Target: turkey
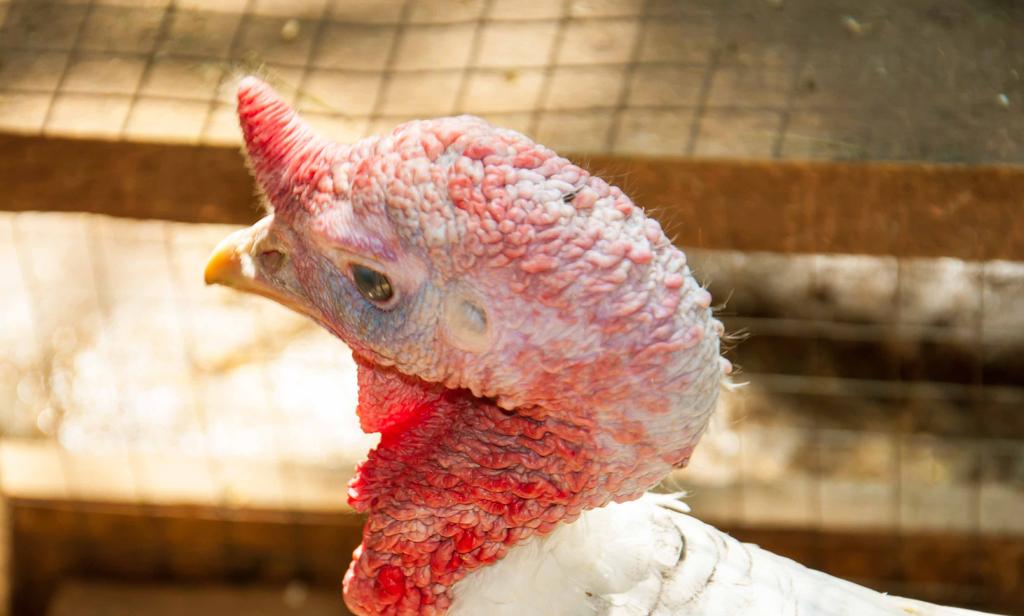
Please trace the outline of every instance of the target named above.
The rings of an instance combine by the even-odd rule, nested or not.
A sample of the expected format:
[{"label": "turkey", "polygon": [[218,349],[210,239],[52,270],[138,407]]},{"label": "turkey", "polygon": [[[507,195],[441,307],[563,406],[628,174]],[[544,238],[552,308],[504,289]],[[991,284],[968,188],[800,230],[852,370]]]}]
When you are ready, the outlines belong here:
[{"label": "turkey", "polygon": [[362,542],[344,579],[344,601],[358,615],[829,614],[951,614],[968,612],[892,597],[830,577],[731,538],[687,515],[685,506],[672,496],[644,494],[671,470],[686,465],[704,430],[730,366],[720,355],[721,323],[712,316],[710,295],[692,276],[684,255],[622,191],[520,134],[469,116],[409,122],[390,133],[343,146],[318,136],[264,83],[250,76],[238,84],[238,113],[250,166],[269,210],[261,221],[224,239],[206,265],[205,280],[265,296],[310,317],[348,344],[358,365],[358,415],[362,430],[381,434],[379,444],[358,468],[347,490],[350,505],[367,516]]}]

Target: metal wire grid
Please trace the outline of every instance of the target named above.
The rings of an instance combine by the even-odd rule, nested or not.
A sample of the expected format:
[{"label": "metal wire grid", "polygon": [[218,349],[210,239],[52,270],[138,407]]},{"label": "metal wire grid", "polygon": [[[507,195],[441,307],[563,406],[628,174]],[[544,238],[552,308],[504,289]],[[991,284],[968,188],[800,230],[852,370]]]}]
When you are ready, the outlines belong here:
[{"label": "metal wire grid", "polygon": [[[909,289],[920,289],[935,261],[865,258],[857,264],[838,257],[786,257],[699,250],[690,256],[719,299],[737,293],[724,311],[727,327],[754,333],[735,355],[752,387],[727,396],[725,407],[690,469],[680,477],[704,517],[734,523],[1024,534],[1016,509],[1024,504],[1024,470],[1006,461],[1024,458],[1024,392],[1018,383],[988,376],[985,353],[1014,347],[1014,322],[999,324],[984,303],[999,300],[990,310],[1012,312],[1024,302],[1024,267],[997,263],[967,264],[938,291],[980,299],[952,306],[963,318],[936,326],[921,320],[932,313],[901,315]],[[291,328],[284,312],[263,301],[202,288],[199,275],[206,252],[226,228],[157,222],[138,223],[69,215],[11,214],[3,216],[6,319],[4,344],[15,351],[2,362],[7,413],[23,413],[22,429],[8,419],[8,436],[31,436],[39,427],[54,436],[53,407],[81,400],[61,393],[70,386],[56,365],[86,372],[98,362],[110,378],[81,381],[100,402],[64,410],[63,447],[57,448],[59,482],[67,498],[85,500],[100,494],[146,505],[180,497],[233,507],[336,509],[342,505],[342,481],[369,441],[311,440],[310,434],[358,430],[352,411],[337,399],[344,391],[326,391],[333,407],[321,415],[300,415],[284,408],[316,385],[319,374],[345,382],[343,347],[325,334],[285,344]],[[871,318],[810,303],[802,308],[783,307],[784,316],[765,313],[765,284],[743,296],[754,278],[774,275],[789,282],[792,297],[809,298],[819,286],[827,293],[854,293],[866,276],[887,281],[889,286],[871,294]],[[918,377],[898,362],[882,361],[861,349],[931,341],[926,351],[941,357],[966,339],[978,341],[966,375],[926,369]],[[151,378],[181,394],[172,413],[159,395],[133,403],[133,393]],[[99,483],[87,460],[91,456],[124,461]],[[835,364],[844,344],[870,365]],[[222,435],[234,431],[234,440],[256,439],[254,447],[227,447]],[[95,430],[82,440],[67,428],[76,421]],[[233,345],[223,360],[208,351],[217,345]],[[72,415],[104,412],[104,399],[112,410],[97,418]],[[991,268],[1008,270],[995,285]],[[162,355],[143,366],[146,353]],[[73,350],[73,363],[57,357]],[[136,335],[130,320],[145,324]],[[74,334],[79,324],[92,333]]]},{"label": "metal wire grid", "polygon": [[[955,306],[966,316],[938,325],[911,312],[905,296],[919,284],[942,261],[868,258],[851,264],[849,257],[749,255],[719,251],[694,251],[688,255],[719,299],[737,291],[723,312],[729,330],[746,329],[757,339],[772,339],[778,364],[767,364],[739,347],[737,359],[747,368],[738,378],[752,385],[727,396],[718,417],[692,463],[669,487],[690,490],[688,500],[700,517],[714,523],[740,526],[862,530],[891,537],[893,554],[899,555],[904,534],[937,533],[979,537],[1024,535],[1019,513],[1024,505],[1024,388],[1004,378],[990,384],[982,356],[1002,339],[1013,349],[1015,331],[990,311],[1012,311],[1024,302],[1024,266],[997,262],[956,265],[962,275],[947,279],[944,292],[977,299]],[[282,401],[310,385],[310,374],[336,368],[339,360],[308,341],[291,350],[289,362],[300,365],[304,376],[282,386],[268,362],[281,351],[273,328],[283,315],[267,303],[202,288],[199,272],[208,247],[227,230],[220,226],[121,221],[92,216],[48,214],[0,215],[0,256],[6,316],[19,301],[28,306],[28,326],[6,321],[4,345],[26,357],[7,356],[0,363],[0,379],[26,380],[42,368],[30,357],[51,355],[75,340],[65,331],[72,322],[84,322],[120,350],[125,340],[109,332],[135,310],[146,324],[173,320],[169,333],[143,349],[161,348],[160,379],[185,371],[185,380],[172,386],[183,393],[180,429],[200,438],[158,438],[116,418],[133,416],[124,402],[131,385],[145,376],[136,352],[102,356],[103,369],[113,374],[115,419],[101,425],[112,432],[101,441],[47,447],[20,470],[9,467],[27,458],[0,457],[0,475],[56,475],[49,498],[66,499],[85,521],[87,502],[112,499],[145,512],[168,502],[196,502],[212,506],[225,523],[224,537],[202,548],[207,558],[229,558],[239,540],[230,522],[246,518],[248,508],[284,511],[293,530],[294,571],[302,573],[316,556],[303,522],[308,511],[337,511],[343,502],[343,480],[362,453],[357,446],[320,460],[295,456],[307,443],[293,431],[304,419],[284,411]],[[894,364],[847,373],[835,366],[825,348],[850,340],[879,345],[894,334],[910,340],[953,344],[969,335],[982,344],[965,378],[914,377]],[[779,297],[823,285],[839,293],[854,293],[867,272],[891,283],[865,315],[810,303],[782,318],[763,309]],[[231,320],[246,322],[250,338],[239,342],[237,362],[254,367],[254,381],[219,383],[237,397],[210,397],[211,382],[223,376],[204,355],[203,344]],[[214,433],[233,412],[273,435],[257,453],[238,456],[217,447]],[[173,522],[156,516],[144,549],[169,556],[176,537]],[[63,383],[51,375],[39,403],[20,401],[34,420]],[[771,272],[790,283],[742,296],[751,280]],[[346,422],[357,431],[349,408],[310,428],[316,432]],[[981,577],[976,587],[946,589],[948,597],[975,599],[984,595]],[[83,527],[74,542],[85,556],[93,530]],[[787,337],[806,341],[795,362]],[[1001,407],[987,422],[971,414]],[[27,442],[7,435],[0,449]],[[904,566],[894,561],[883,566],[888,575]],[[891,322],[872,321],[868,316],[889,313]],[[341,352],[341,344],[324,336],[325,343]],[[776,297],[753,297],[768,290]],[[980,547],[973,560],[981,567]]]},{"label": "metal wire grid", "polygon": [[[612,25],[625,19],[633,31],[641,19],[626,6],[624,16],[569,17],[572,3],[564,3],[557,15],[513,22],[500,22],[488,16],[493,11],[492,2],[476,3],[479,16],[460,19],[413,23],[415,2],[402,2],[390,23],[339,21],[332,19],[330,6],[324,5],[318,20],[300,19],[298,31],[309,31],[306,54],[286,46],[284,52],[265,51],[266,61],[246,50],[245,40],[256,32],[270,35],[262,49],[272,48],[289,18],[258,15],[256,2],[247,2],[241,14],[229,15],[237,21],[222,34],[229,42],[224,56],[190,54],[172,43],[166,57],[219,63],[227,90],[236,74],[247,69],[262,72],[290,92],[308,95],[309,80],[319,72],[343,82],[347,79],[366,85],[367,96],[356,105],[357,113],[329,102],[301,103],[321,119],[355,121],[362,133],[386,119],[387,125],[419,113],[451,113],[461,111],[487,111],[470,107],[465,100],[473,76],[488,69],[478,68],[483,30],[498,23],[511,23],[529,37],[531,25],[548,34],[550,51],[545,61],[519,65],[513,61],[502,61],[500,68],[489,70],[489,79],[499,75],[513,82],[517,71],[530,71],[529,79],[545,83],[533,96],[526,96],[519,106],[498,111],[502,116],[530,115],[529,127],[536,132],[539,125],[565,30],[569,22]],[[19,93],[50,96],[41,129],[45,132],[60,132],[62,128],[54,123],[54,111],[64,96],[92,96],[121,103],[118,113],[123,119],[118,127],[108,126],[113,136],[128,137],[130,119],[142,99],[186,104],[208,102],[199,141],[209,141],[216,114],[230,106],[229,96],[216,97],[212,89],[181,95],[143,93],[143,86],[153,69],[157,56],[163,56],[176,22],[211,22],[226,16],[213,11],[190,11],[171,4],[166,8],[126,8],[89,5],[72,9],[54,4],[53,11],[74,25],[68,60],[51,88],[10,88]],[[109,91],[67,84],[71,69],[84,53],[131,62],[138,74],[123,81],[135,83],[135,88],[114,94]],[[134,50],[118,48],[97,52],[89,41],[90,21],[146,21],[154,27],[151,39]],[[453,45],[471,57],[442,60],[443,67],[430,67],[414,61],[411,69],[402,67],[411,59],[399,57],[403,44],[414,37],[419,38],[434,35],[438,46]],[[377,42],[362,59],[320,57],[329,29],[337,36],[353,35],[355,29],[376,34]],[[435,92],[421,92],[425,106],[389,103],[389,94],[396,94],[421,77],[444,85]],[[595,64],[592,69],[620,70],[620,63]],[[582,108],[583,113],[609,112],[608,105]],[[69,19],[69,9],[80,13],[79,19]],[[44,42],[41,49],[61,49]],[[615,101],[614,92],[601,94]],[[121,15],[103,16],[99,11]]]},{"label": "metal wire grid", "polygon": [[[926,36],[914,47],[914,14],[885,16],[899,23],[873,39],[843,30],[843,4],[792,0],[781,10],[769,2],[674,2],[666,0],[565,0],[558,2],[495,0],[307,0],[291,4],[261,0],[155,0],[136,3],[96,0],[72,4],[19,0],[2,5],[7,15],[0,35],[2,127],[18,131],[209,143],[237,142],[231,97],[235,78],[252,71],[271,79],[319,127],[341,139],[356,139],[413,117],[469,112],[526,132],[557,149],[574,151],[769,157],[1023,160],[1024,121],[1001,105],[1017,93],[1015,61],[1024,55],[1023,37],[1013,38],[1015,13],[997,22],[990,45],[969,46],[949,32],[940,43],[970,57],[946,70],[972,90],[967,97],[914,77],[933,50]],[[998,49],[1006,52],[1001,60],[971,65]],[[891,47],[906,37],[905,47]]]},{"label": "metal wire grid", "polygon": [[[337,511],[343,501],[344,479],[367,445],[337,447],[333,453],[295,431],[302,426],[279,405],[282,395],[298,396],[311,382],[283,382],[266,361],[271,353],[289,352],[292,366],[309,376],[329,364],[333,378],[347,379],[334,352],[345,353],[339,344],[326,354],[307,339],[289,349],[267,337],[283,317],[243,298],[229,299],[203,288],[198,271],[212,240],[229,230],[225,227],[122,221],[86,216],[0,214],[0,261],[3,265],[0,373],[5,430],[0,430],[0,488],[4,495],[62,502],[74,511],[75,530],[65,533],[71,562],[90,562],[98,531],[86,523],[91,503],[113,502],[152,521],[146,528],[132,530],[127,559],[157,568],[152,575],[215,570],[250,548],[254,540],[239,524],[251,509],[280,512],[272,525],[290,527],[291,557],[275,565],[290,576],[318,569],[310,563],[344,554],[319,554],[304,521],[311,512]],[[88,355],[99,353],[107,385],[88,392],[112,405],[113,419],[99,422],[106,437],[75,443],[57,441],[56,423],[42,420],[60,397],[56,390],[73,387],[57,369],[61,353],[75,357],[73,369],[88,371]],[[238,319],[260,323],[239,346],[246,356],[226,358],[252,367],[256,378],[211,398],[211,389],[226,389],[225,370],[208,356],[209,338]],[[154,369],[168,382],[185,372],[175,389],[183,395],[178,422],[163,423],[159,407],[141,417],[125,405],[135,383]],[[183,540],[173,517],[156,516],[156,507],[185,503],[202,506],[222,524],[185,555],[211,561],[209,565],[175,562],[181,553],[169,548]],[[247,423],[268,437],[256,452],[225,453],[214,432],[235,429],[245,433]],[[115,332],[127,309],[138,313],[148,323],[135,341],[142,352],[123,350],[133,343]],[[26,440],[24,427],[15,435],[10,434],[10,415],[32,408],[30,421],[49,431],[48,440]],[[358,435],[358,428],[345,400],[334,400],[336,422]],[[102,338],[114,337],[118,352],[103,357]],[[147,352],[161,355],[148,366],[141,359]],[[232,410],[250,415],[243,422],[230,419]],[[313,430],[334,430],[334,426],[320,423]],[[27,384],[38,383],[42,371],[42,392]],[[81,413],[84,409],[62,408],[62,413]],[[140,432],[139,422],[153,424]]]},{"label": "metal wire grid", "polygon": [[[183,498],[213,505],[251,504],[284,510],[323,503],[325,489],[303,492],[310,481],[320,481],[316,468],[347,470],[361,453],[359,445],[323,442],[298,433],[303,423],[284,413],[278,403],[284,390],[301,399],[300,383],[288,383],[266,363],[271,349],[288,350],[282,343],[267,339],[272,331],[287,334],[292,325],[265,307],[206,294],[196,273],[208,249],[208,237],[224,233],[224,227],[204,234],[184,225],[118,223],[100,218],[4,215],[6,300],[5,345],[13,351],[3,360],[7,436],[26,436],[37,430],[55,437],[57,425],[77,419],[66,415],[112,412],[108,417],[79,417],[87,432],[76,437],[65,429],[60,447],[45,450],[58,456],[59,497],[82,500],[111,499],[150,504]],[[327,355],[303,338],[290,352],[293,364],[315,380],[315,367],[333,364],[332,377],[346,379],[341,346]],[[241,318],[242,339],[221,358],[210,358],[211,337],[231,341],[232,335],[216,334]],[[359,431],[344,400],[334,400],[342,424],[357,436]],[[152,375],[174,385],[172,400],[145,384]],[[231,383],[233,363],[251,366],[243,383]],[[328,500],[341,503],[337,476],[326,482],[334,494]],[[130,322],[135,311],[148,323],[136,334]],[[294,478],[293,466],[307,467],[304,477]],[[99,379],[79,376],[100,367]],[[244,325],[259,321],[264,327],[248,330]],[[36,475],[38,469],[11,469]],[[146,397],[140,408],[132,396]],[[233,418],[235,411],[248,415],[248,419]],[[248,437],[255,445],[238,448]],[[92,471],[103,468],[102,481]]]},{"label": "metal wire grid", "polygon": [[[0,42],[6,56],[0,102],[20,98],[29,104],[0,121],[6,126],[51,135],[70,133],[211,143],[237,140],[229,95],[234,76],[253,69],[267,76],[318,125],[340,137],[357,138],[418,114],[474,112],[532,134],[553,147],[573,150],[763,156],[871,157],[878,154],[877,130],[860,140],[836,140],[828,124],[838,111],[821,107],[811,117],[804,102],[808,57],[803,35],[769,40],[753,68],[737,59],[723,32],[731,27],[720,5],[680,11],[678,4],[657,1],[592,3],[589,14],[578,2],[522,4],[491,0],[458,3],[463,13],[439,20],[413,0],[375,5],[372,20],[359,21],[342,11],[352,3],[308,3],[282,11],[257,0],[247,0],[228,12],[195,3],[156,2],[149,6],[124,6],[93,1],[79,5],[16,2],[0,6],[7,15]],[[758,385],[733,397],[733,409],[702,446],[718,459],[697,458],[691,479],[683,478],[698,513],[713,521],[754,525],[847,526],[891,531],[896,547],[902,532],[1024,533],[1019,517],[1024,481],[1024,436],[1010,426],[1002,436],[995,430],[917,423],[912,408],[954,403],[962,415],[1001,408],[1009,420],[1024,407],[1019,383],[988,383],[989,355],[1003,333],[992,329],[993,315],[1007,307],[986,305],[994,263],[983,263],[970,280],[978,299],[968,331],[984,343],[963,382],[919,382],[893,364],[861,379],[833,373],[814,342],[806,373],[751,369],[745,377]],[[155,457],[132,451],[134,434],[116,434],[123,466],[105,481],[123,486],[125,500],[145,509],[172,495],[205,493],[229,518],[245,507],[326,508],[342,499],[340,464],[297,464],[280,440],[262,464],[231,459],[209,448],[210,414],[221,411],[204,402],[204,377],[187,350],[192,420],[204,438],[195,449]],[[793,320],[745,315],[741,303],[728,323],[763,337],[811,331],[821,344],[853,340],[880,342],[897,329],[900,338],[930,337],[944,342],[962,335],[952,324],[927,327],[906,321],[895,298],[890,325],[846,321],[819,306]],[[192,301],[201,255],[182,261],[183,245],[204,254],[221,230],[196,233],[188,227],[159,223],[152,242],[173,267],[167,272],[168,312],[192,341],[209,305]],[[23,296],[35,314],[44,311],[64,286],[49,287],[34,276],[35,258],[26,245],[63,241],[59,223],[28,234],[19,215],[7,217],[17,262],[3,270],[21,272]],[[456,32],[466,59],[436,68],[403,65],[404,42],[427,33],[436,38]],[[527,35],[539,27],[550,44],[533,64],[494,64],[492,31],[506,29]],[[376,64],[341,65],[330,45],[348,31],[389,33],[372,49]],[[87,499],[93,494],[87,458],[58,446],[58,470],[69,499]],[[78,282],[107,320],[124,294],[101,266],[91,265],[92,272]],[[865,423],[852,426],[825,412],[773,417],[764,404],[802,398],[863,414]],[[285,48],[260,58],[248,54],[259,31],[277,39],[293,17],[308,42],[304,53]],[[610,61],[605,50],[580,58],[578,31],[627,30]],[[78,74],[77,65],[90,60],[125,62],[134,67],[122,86]],[[87,263],[102,263],[105,222],[89,219],[84,228]],[[914,262],[891,258],[882,267],[893,279],[892,298],[901,296]],[[103,29],[117,24],[144,35],[134,49]],[[174,93],[175,79],[162,79],[170,66],[193,78],[192,92]],[[266,482],[280,484],[271,500],[247,500],[246,490]],[[189,24],[223,25],[223,35],[184,37]],[[20,35],[29,8],[44,15],[33,38]],[[424,109],[393,105],[401,92],[423,95]],[[716,276],[725,296],[741,283],[726,267]],[[53,341],[28,328],[20,344],[45,348]],[[11,80],[10,65],[31,56],[40,62]],[[290,424],[268,390],[274,426]],[[732,257],[712,254],[692,255],[691,262],[712,264]],[[332,102],[357,90],[366,98],[343,106]],[[808,123],[826,122],[820,137],[806,134]],[[814,265],[811,282],[836,276]],[[154,117],[170,126],[140,132]],[[433,89],[450,93],[442,102],[428,95]],[[296,555],[303,552],[296,516]],[[674,28],[687,38],[663,36]],[[797,454],[771,457],[779,448]],[[135,297],[142,306],[155,298]]]},{"label": "metal wire grid", "polygon": [[[744,296],[723,312],[728,327],[752,333],[746,344],[760,349],[737,348],[739,362],[749,361],[752,390],[740,399],[732,420],[763,446],[760,451],[743,451],[735,501],[746,516],[752,511],[765,522],[801,519],[810,526],[844,525],[888,528],[895,531],[1021,532],[1007,512],[1018,511],[1021,504],[1011,505],[1002,489],[1020,490],[1021,470],[1007,460],[1019,459],[1021,448],[1020,413],[1024,406],[1020,383],[992,374],[993,355],[1011,349],[1016,337],[1005,323],[994,323],[993,312],[1010,309],[1019,302],[1020,290],[1007,292],[1006,276],[992,274],[1004,264],[894,258],[742,256],[704,259],[716,298],[738,293],[757,276],[785,277],[791,282],[778,284],[777,294],[793,291],[797,300],[769,315],[772,298]],[[951,323],[911,301],[915,293],[928,297],[927,287],[939,280],[942,294],[959,294],[966,301],[949,303],[959,315]],[[757,470],[772,459],[771,451],[795,438],[809,446],[774,483]],[[914,368],[920,358],[900,358],[899,347],[919,345],[922,353],[935,355],[931,366]],[[779,498],[775,491],[787,484],[804,484],[790,499]],[[849,294],[864,293],[871,305],[852,310]],[[769,512],[770,506],[793,502],[796,512]],[[814,297],[847,294],[835,307]],[[744,493],[757,492],[755,502],[744,504]],[[955,365],[951,370],[941,368],[944,356]],[[943,279],[951,267],[959,272],[951,279]],[[844,351],[857,359],[843,362]],[[701,268],[702,254],[692,258]],[[861,288],[868,279],[876,288]],[[795,361],[786,354],[805,355]]]}]

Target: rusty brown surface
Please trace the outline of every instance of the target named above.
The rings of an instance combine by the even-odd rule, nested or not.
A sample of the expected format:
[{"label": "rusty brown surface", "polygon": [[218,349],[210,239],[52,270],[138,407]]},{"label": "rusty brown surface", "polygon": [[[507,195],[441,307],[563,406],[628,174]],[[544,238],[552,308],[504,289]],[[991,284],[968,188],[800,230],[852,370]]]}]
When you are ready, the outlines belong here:
[{"label": "rusty brown surface", "polygon": [[353,515],[226,509],[207,507],[17,500],[11,504],[14,571],[12,613],[27,616],[45,614],[46,605],[60,582],[73,578],[94,578],[129,581],[226,582],[238,584],[261,583],[284,583],[298,579],[323,588],[337,588],[361,535],[362,519]]},{"label": "rusty brown surface", "polygon": [[641,205],[654,211],[668,231],[683,245],[753,251],[840,253],[932,257],[949,256],[971,259],[1023,259],[1024,249],[1024,167],[931,165],[925,164],[751,161],[592,157],[586,160],[592,171],[608,170]]},{"label": "rusty brown surface", "polygon": [[124,217],[161,219],[188,222],[248,222],[258,218],[260,212],[242,156],[236,148],[172,145],[149,143],[131,143],[8,135],[0,135],[0,183],[3,193],[0,209],[16,211],[33,210],[104,213]]},{"label": "rusty brown surface", "polygon": [[[1024,260],[1024,167],[873,163],[704,160],[580,155],[571,157],[622,187],[660,220],[681,245],[750,251],[807,252]],[[129,217],[198,222],[248,223],[261,214],[241,154],[235,148],[115,142],[0,135],[0,182],[4,193],[0,209],[96,212]]]},{"label": "rusty brown surface", "polygon": [[[254,510],[230,510],[208,507],[118,505],[59,501],[17,500],[12,503],[15,614],[42,614],[47,600],[62,580],[85,577],[124,581],[278,583],[299,579],[316,587],[336,589],[360,538],[362,518],[352,514],[316,514]],[[815,568],[882,590],[926,600],[1024,615],[1024,599],[1019,592],[1024,566],[1024,538],[1017,536],[982,536],[960,533],[904,533],[728,526],[720,527],[732,535]]]}]

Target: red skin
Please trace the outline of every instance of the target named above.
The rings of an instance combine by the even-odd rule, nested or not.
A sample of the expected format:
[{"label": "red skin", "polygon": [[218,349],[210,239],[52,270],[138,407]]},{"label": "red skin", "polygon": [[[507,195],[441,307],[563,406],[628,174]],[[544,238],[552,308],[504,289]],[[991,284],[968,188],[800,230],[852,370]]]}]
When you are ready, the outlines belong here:
[{"label": "red skin", "polygon": [[370,517],[344,584],[346,601],[355,614],[444,614],[452,601],[452,586],[471,571],[500,559],[516,543],[576,519],[583,510],[638,497],[674,466],[685,465],[713,407],[722,369],[718,362],[718,324],[709,312],[710,296],[692,280],[684,257],[622,192],[518,134],[498,130],[470,117],[405,124],[388,137],[342,147],[316,137],[264,84],[246,79],[239,87],[239,113],[252,169],[279,218],[310,233],[399,265],[394,275],[429,272],[435,289],[457,280],[479,293],[496,331],[478,350],[424,344],[446,344],[436,308],[419,324],[426,338],[404,332],[383,349],[340,325],[332,314],[313,315],[352,346],[359,362],[359,415],[363,430],[382,433],[381,441],[350,483],[349,502]]},{"label": "red skin", "polygon": [[462,390],[451,390],[364,363],[360,364],[360,416],[378,415],[382,404],[391,423],[382,432],[381,443],[360,467],[349,487],[349,501],[356,510],[369,514],[363,541],[345,578],[345,596],[350,608],[358,614],[443,614],[451,602],[450,587],[469,572],[500,559],[513,544],[536,533],[545,534],[559,523],[575,519],[583,509],[604,505],[609,499],[617,473],[606,474],[585,417],[575,424],[549,416],[540,420],[529,417],[529,410],[505,411]]}]

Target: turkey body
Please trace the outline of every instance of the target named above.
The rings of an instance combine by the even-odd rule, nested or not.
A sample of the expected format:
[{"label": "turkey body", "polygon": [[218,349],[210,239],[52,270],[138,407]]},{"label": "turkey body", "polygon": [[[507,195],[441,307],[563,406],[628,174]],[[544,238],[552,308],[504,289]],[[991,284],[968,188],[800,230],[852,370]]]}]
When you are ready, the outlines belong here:
[{"label": "turkey body", "polygon": [[517,616],[525,614],[551,616],[738,616],[768,615],[789,616],[965,616],[979,612],[941,606],[881,593],[811,569],[747,543],[743,543],[687,514],[688,508],[673,496],[649,493],[637,500],[587,511],[575,522],[562,526],[549,535],[525,541],[494,565],[470,573],[454,587],[450,616]]}]

